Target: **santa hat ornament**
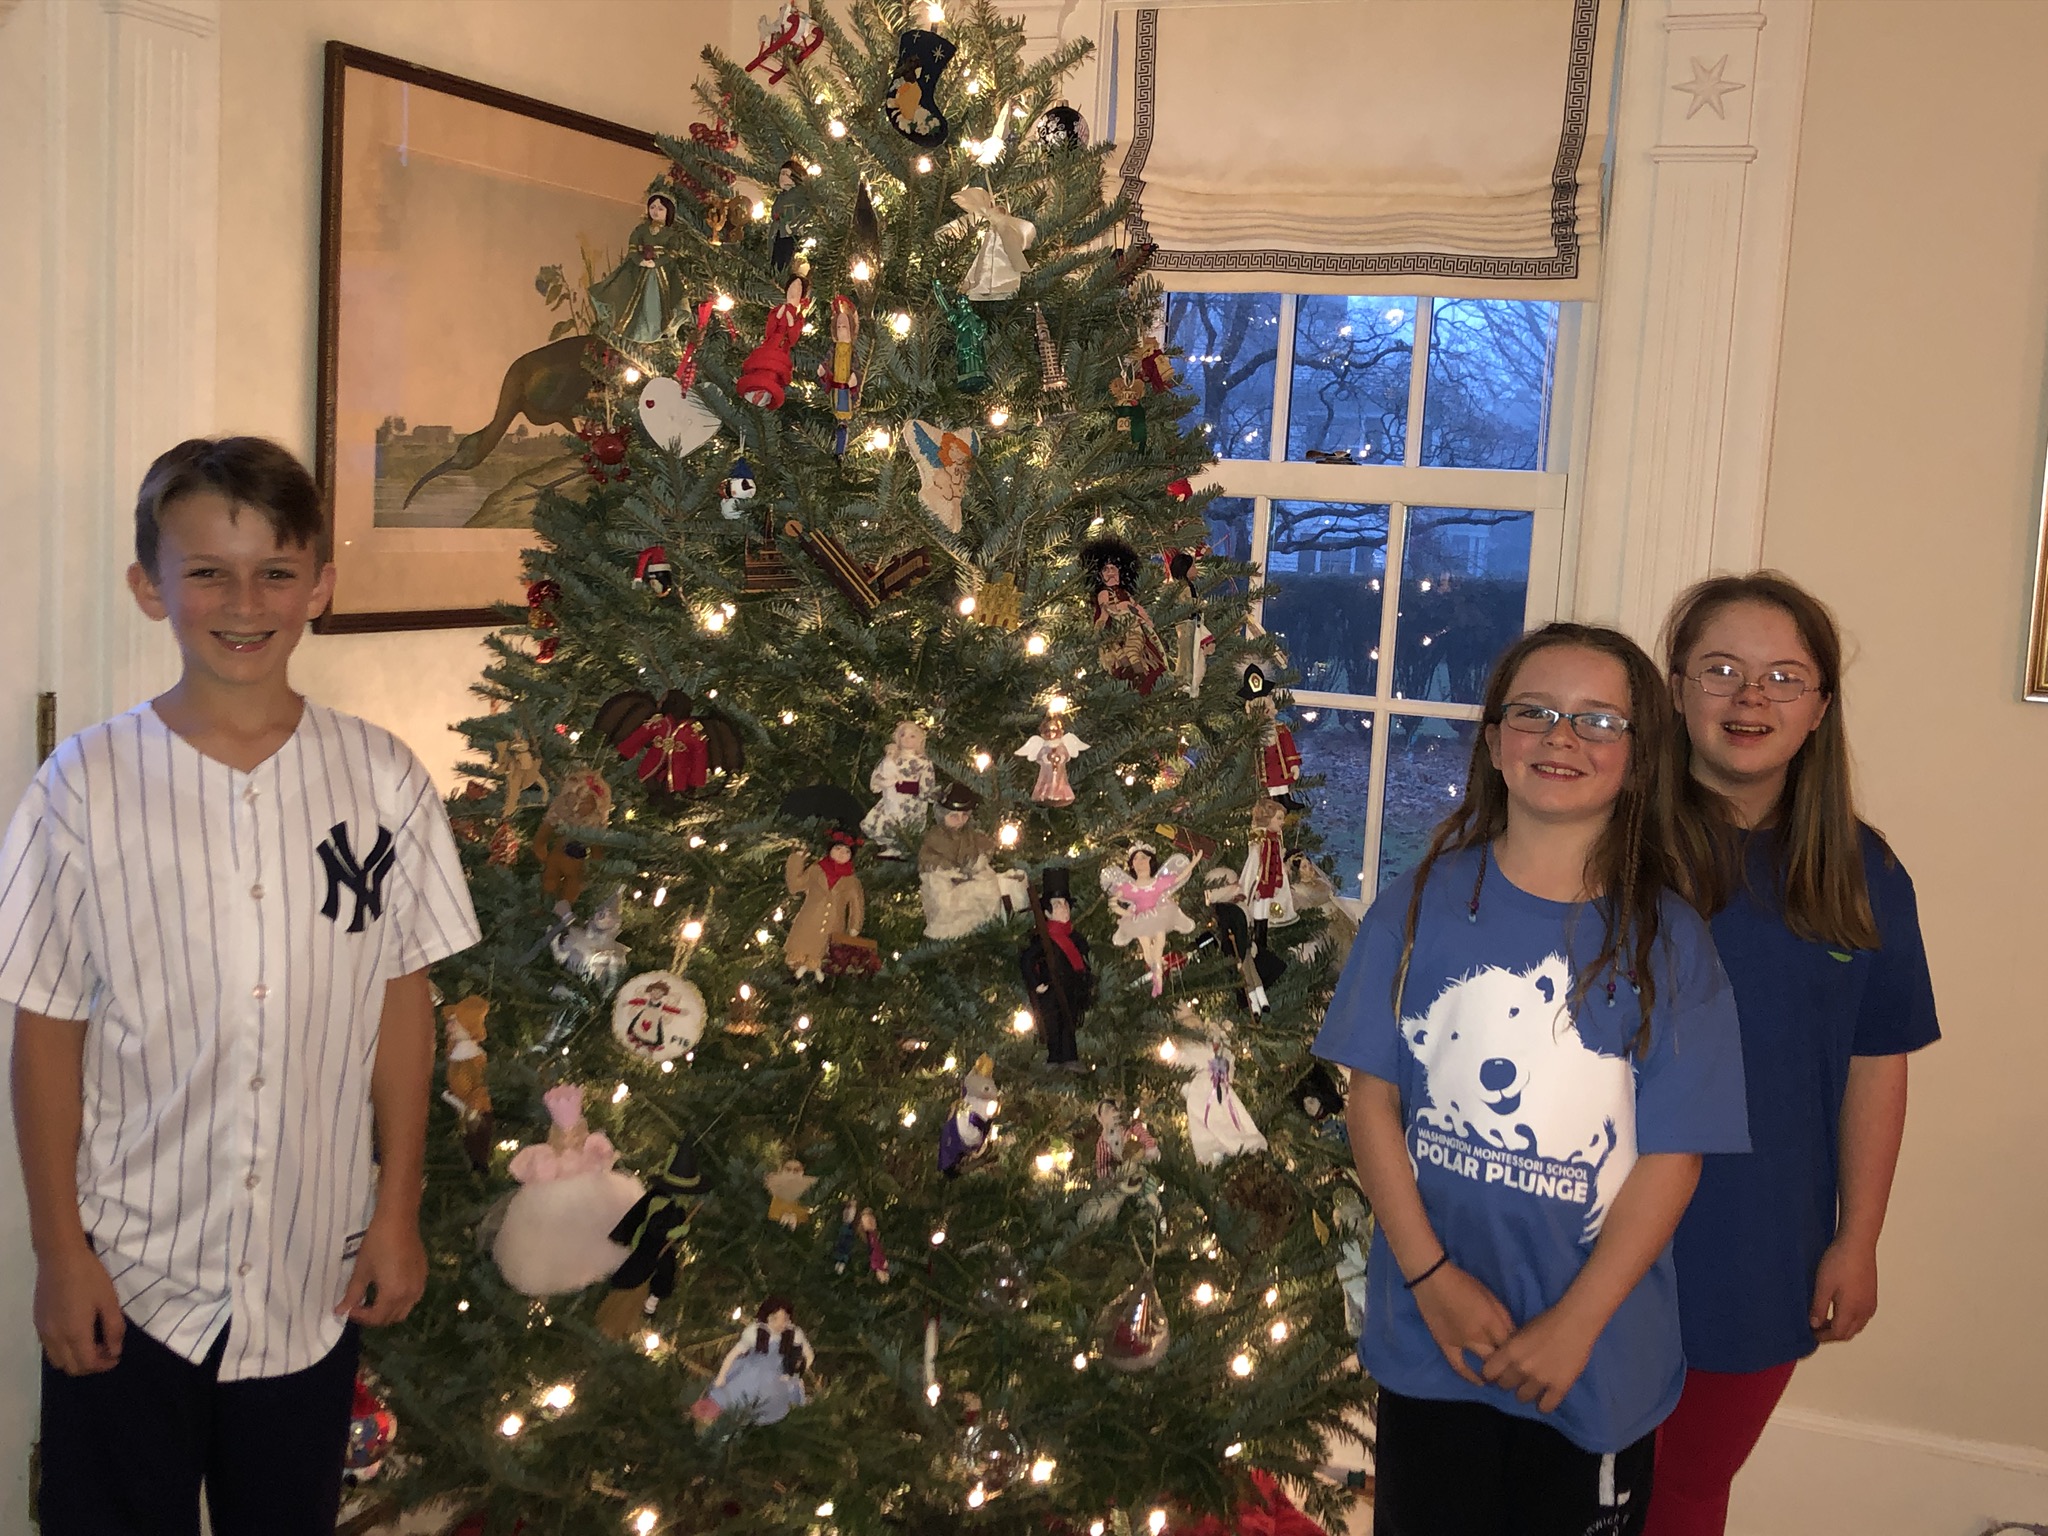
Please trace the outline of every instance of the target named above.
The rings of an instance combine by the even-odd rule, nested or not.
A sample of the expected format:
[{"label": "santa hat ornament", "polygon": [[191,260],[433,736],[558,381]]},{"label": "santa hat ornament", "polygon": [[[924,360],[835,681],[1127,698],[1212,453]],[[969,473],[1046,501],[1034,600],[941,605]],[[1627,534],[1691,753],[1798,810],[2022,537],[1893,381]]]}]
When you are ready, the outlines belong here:
[{"label": "santa hat ornament", "polygon": [[637,558],[632,585],[636,589],[649,590],[658,598],[667,598],[676,591],[672,570],[664,547],[656,545],[641,550]]},{"label": "santa hat ornament", "polygon": [[899,36],[899,55],[883,110],[890,124],[912,143],[927,149],[943,146],[949,135],[949,121],[936,105],[935,92],[939,78],[957,51],[955,43],[937,33],[924,29],[909,29]]}]

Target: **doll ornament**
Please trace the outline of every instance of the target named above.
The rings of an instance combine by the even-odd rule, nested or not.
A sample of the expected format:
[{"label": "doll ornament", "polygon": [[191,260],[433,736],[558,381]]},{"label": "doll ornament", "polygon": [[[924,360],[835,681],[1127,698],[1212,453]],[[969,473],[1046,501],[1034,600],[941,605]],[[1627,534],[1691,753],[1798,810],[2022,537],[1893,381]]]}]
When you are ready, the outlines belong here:
[{"label": "doll ornament", "polygon": [[668,191],[655,191],[646,198],[644,218],[629,235],[625,256],[613,273],[591,287],[590,296],[604,332],[627,342],[652,343],[662,338],[682,300],[682,276],[678,261],[685,237],[677,218],[677,203]]},{"label": "doll ornament", "polygon": [[830,358],[819,366],[819,382],[828,392],[836,425],[834,455],[843,459],[847,449],[851,424],[859,398],[860,377],[855,367],[855,351],[860,325],[858,311],[853,300],[844,295],[836,295],[830,304],[832,345]]},{"label": "doll ornament", "polygon": [[1306,805],[1291,793],[1301,774],[1302,758],[1291,731],[1279,721],[1272,685],[1262,667],[1252,663],[1245,668],[1237,694],[1244,702],[1247,715],[1258,724],[1260,735],[1259,779],[1267,795],[1280,801],[1287,810],[1306,810]]},{"label": "doll ornament", "polygon": [[956,1178],[971,1158],[981,1152],[993,1134],[993,1122],[998,1110],[991,1058],[984,1052],[962,1079],[962,1099],[941,1125],[939,1160],[940,1171],[947,1179]]},{"label": "doll ornament", "polygon": [[1047,1051],[1048,1065],[1078,1073],[1084,1070],[1078,1058],[1077,1033],[1094,1001],[1095,983],[1086,939],[1074,929],[1069,869],[1055,865],[1043,871],[1038,899],[1033,904],[1035,931],[1020,952],[1019,962],[1028,1008]]},{"label": "doll ornament", "polygon": [[1152,844],[1140,840],[1132,843],[1122,864],[1104,867],[1100,882],[1119,921],[1111,940],[1121,947],[1135,943],[1145,963],[1154,998],[1162,994],[1165,971],[1165,947],[1167,934],[1193,932],[1196,926],[1178,904],[1177,892],[1192,874],[1193,865],[1185,855],[1173,854],[1160,864]]},{"label": "doll ornament", "polygon": [[490,1005],[484,997],[472,995],[441,1009],[446,1041],[445,1087],[441,1097],[457,1112],[460,1141],[473,1168],[480,1173],[488,1172],[494,1132],[493,1105],[486,1078],[487,1059],[481,1043],[487,1038],[485,1020]]},{"label": "doll ornament", "polygon": [[1092,621],[1100,639],[1099,660],[1110,675],[1128,682],[1142,695],[1148,695],[1167,670],[1167,658],[1149,615],[1132,589],[1142,564],[1132,547],[1116,538],[1101,538],[1086,544],[1080,558],[1091,579]]},{"label": "doll ornament", "polygon": [[901,431],[904,444],[912,453],[920,478],[920,503],[951,532],[959,533],[963,525],[963,501],[971,472],[981,446],[978,431],[971,427],[957,431],[919,418],[906,423]]},{"label": "doll ornament", "polygon": [[1069,731],[1061,714],[1049,711],[1036,734],[1013,754],[1038,764],[1038,773],[1029,797],[1036,803],[1052,805],[1069,805],[1076,799],[1066,771],[1070,762],[1088,748],[1088,744]]},{"label": "doll ornament", "polygon": [[1287,966],[1285,960],[1255,937],[1244,903],[1244,893],[1239,873],[1228,869],[1212,869],[1204,878],[1204,899],[1210,910],[1214,942],[1239,971],[1239,1004],[1256,1017],[1270,1009],[1266,988],[1277,982]]},{"label": "doll ornament", "polygon": [[859,937],[865,914],[865,895],[852,859],[861,839],[854,830],[861,819],[860,805],[849,791],[825,783],[792,790],[780,803],[780,814],[791,819],[823,823],[826,829],[823,854],[813,860],[803,848],[792,849],[785,862],[785,884],[789,894],[803,898],[783,945],[785,963],[797,979],[809,974],[816,980],[855,969],[870,974],[879,970],[879,953],[873,942]]},{"label": "doll ornament", "polygon": [[1140,1121],[1127,1121],[1115,1100],[1104,1099],[1097,1104],[1096,1117],[1100,1128],[1095,1155],[1096,1189],[1077,1215],[1084,1229],[1113,1220],[1128,1202],[1135,1199],[1157,1218],[1162,1214],[1159,1179],[1149,1168],[1161,1158],[1156,1141]]},{"label": "doll ornament", "polygon": [[613,807],[610,787],[600,774],[580,769],[565,776],[551,800],[532,839],[532,850],[542,865],[542,892],[555,900],[574,904],[580,897],[585,885],[589,849],[575,834],[585,829],[597,830],[606,827]]},{"label": "doll ornament", "polygon": [[761,342],[749,354],[735,380],[735,390],[742,398],[766,410],[778,410],[783,404],[793,371],[793,349],[802,332],[804,312],[810,303],[810,290],[807,265],[799,258],[787,283],[784,300],[769,310]]},{"label": "doll ornament", "polygon": [[870,775],[869,788],[880,798],[861,820],[861,830],[874,840],[878,857],[894,859],[907,858],[910,840],[921,833],[929,816],[931,799],[937,788],[937,774],[927,753],[928,733],[923,725],[906,719],[896,725],[890,743]]},{"label": "doll ornament", "polygon": [[610,1240],[628,1250],[612,1274],[610,1291],[597,1312],[597,1328],[608,1337],[621,1341],[645,1325],[675,1288],[680,1245],[690,1230],[705,1183],[690,1145],[678,1143],[664,1171],[618,1221],[609,1234]]},{"label": "doll ornament", "polygon": [[538,754],[529,740],[521,735],[497,743],[493,767],[504,777],[505,793],[502,815],[509,819],[519,807],[527,791],[536,789],[544,798],[548,792],[548,784],[540,769]]},{"label": "doll ornament", "polygon": [[621,891],[614,890],[583,925],[569,922],[570,910],[566,903],[557,903],[557,929],[548,937],[548,946],[555,959],[572,973],[590,980],[594,985],[607,990],[616,985],[626,971],[631,956],[619,936],[623,924]]},{"label": "doll ornament", "polygon": [[811,201],[807,185],[808,175],[805,163],[793,157],[784,161],[777,171],[777,191],[771,205],[771,264],[777,273],[787,273],[797,256],[798,226],[810,215]]},{"label": "doll ornament", "polygon": [[612,1006],[612,1032],[619,1045],[637,1060],[653,1064],[672,1060],[693,1049],[702,1036],[706,1021],[706,1002],[695,984],[669,971],[648,971],[632,977],[620,990]]},{"label": "doll ornament", "polygon": [[793,1303],[782,1297],[770,1297],[761,1304],[754,1318],[728,1352],[710,1388],[691,1408],[692,1417],[700,1424],[710,1424],[726,1411],[743,1421],[761,1425],[775,1425],[807,1401],[803,1378],[813,1363],[814,1352],[802,1329],[795,1324]]},{"label": "doll ornament", "polygon": [[558,1085],[542,1095],[551,1123],[546,1141],[521,1148],[512,1158],[508,1170],[521,1187],[511,1198],[493,1244],[493,1256],[508,1284],[528,1296],[546,1296],[579,1290],[615,1272],[629,1253],[612,1235],[615,1227],[643,1193],[637,1180],[614,1169],[615,1152],[608,1138],[590,1130],[582,1113],[583,1089],[574,1085]]},{"label": "doll ornament", "polygon": [[973,816],[981,797],[963,784],[949,783],[936,798],[938,817],[922,838],[917,859],[927,938],[954,939],[1021,909],[1027,897],[1024,877],[1012,871],[997,871],[991,862],[1001,846],[997,838],[973,824]]},{"label": "doll ornament", "polygon": [[1268,1143],[1234,1090],[1235,1057],[1220,1026],[1200,1019],[1191,1003],[1181,1002],[1174,1010],[1176,1022],[1196,1038],[1176,1041],[1176,1063],[1191,1072],[1183,1091],[1187,1109],[1190,1148],[1198,1163],[1212,1167],[1235,1155],[1265,1150]]},{"label": "doll ornament", "polygon": [[1249,901],[1254,936],[1261,947],[1266,947],[1268,928],[1294,923],[1298,915],[1287,873],[1283,844],[1285,811],[1279,801],[1269,798],[1256,801],[1251,810],[1252,827],[1247,857],[1241,875],[1242,888]]},{"label": "doll ornament", "polygon": [[856,1247],[864,1248],[868,1271],[878,1283],[887,1284],[890,1279],[889,1263],[881,1239],[877,1217],[872,1207],[863,1207],[850,1199],[843,1206],[840,1232],[835,1244],[834,1257],[835,1273],[845,1274]]}]

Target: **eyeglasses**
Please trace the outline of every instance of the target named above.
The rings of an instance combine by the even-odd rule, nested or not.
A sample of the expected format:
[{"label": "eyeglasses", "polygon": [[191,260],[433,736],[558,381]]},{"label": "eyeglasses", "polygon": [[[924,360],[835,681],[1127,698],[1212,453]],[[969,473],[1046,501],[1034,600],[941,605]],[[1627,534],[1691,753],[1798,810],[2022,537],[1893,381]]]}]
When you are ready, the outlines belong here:
[{"label": "eyeglasses", "polygon": [[1632,729],[1631,722],[1624,716],[1606,711],[1565,712],[1549,707],[1523,703],[1504,706],[1501,722],[1510,728],[1529,734],[1546,735],[1561,722],[1568,722],[1574,734],[1582,741],[1599,744],[1617,742]]},{"label": "eyeglasses", "polygon": [[1736,697],[1750,687],[1757,687],[1769,701],[1781,703],[1793,703],[1807,693],[1823,690],[1794,673],[1773,669],[1752,680],[1732,665],[1719,663],[1708,666],[1689,677],[1706,694],[1716,697]]}]

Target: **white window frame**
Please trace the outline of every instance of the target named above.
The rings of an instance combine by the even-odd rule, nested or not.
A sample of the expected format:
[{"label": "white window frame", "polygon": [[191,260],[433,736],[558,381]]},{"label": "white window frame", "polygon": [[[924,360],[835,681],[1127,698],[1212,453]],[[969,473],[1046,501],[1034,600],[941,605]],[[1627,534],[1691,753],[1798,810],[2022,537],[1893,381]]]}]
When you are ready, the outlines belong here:
[{"label": "white window frame", "polygon": [[[1272,501],[1306,501],[1389,506],[1378,651],[1382,658],[1371,694],[1299,689],[1291,691],[1296,705],[1370,715],[1372,741],[1359,888],[1368,902],[1377,888],[1392,721],[1397,715],[1471,721],[1481,718],[1480,706],[1403,698],[1393,687],[1402,557],[1410,507],[1447,507],[1532,513],[1530,561],[1523,628],[1534,628],[1566,611],[1576,559],[1576,506],[1572,493],[1585,459],[1585,434],[1575,427],[1588,418],[1597,307],[1589,302],[1561,302],[1544,462],[1554,468],[1532,471],[1426,467],[1419,464],[1433,311],[1438,296],[1405,294],[1390,280],[1383,297],[1408,299],[1415,307],[1409,417],[1402,464],[1337,465],[1288,460],[1287,422],[1299,295],[1281,291],[1272,419],[1265,459],[1219,459],[1197,479],[1198,487],[1252,502],[1251,561],[1264,573]],[[1171,295],[1221,294],[1192,275],[1161,283]],[[1263,623],[1264,599],[1253,604],[1253,617]]]}]

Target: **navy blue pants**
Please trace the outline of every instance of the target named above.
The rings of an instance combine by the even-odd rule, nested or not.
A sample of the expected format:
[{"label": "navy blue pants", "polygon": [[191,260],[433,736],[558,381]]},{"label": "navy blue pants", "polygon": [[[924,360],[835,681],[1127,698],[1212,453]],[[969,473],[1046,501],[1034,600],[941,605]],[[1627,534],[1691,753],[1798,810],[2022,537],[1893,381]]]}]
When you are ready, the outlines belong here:
[{"label": "navy blue pants", "polygon": [[337,1519],[359,1341],[354,1324],[326,1357],[304,1370],[282,1376],[227,1382],[217,1380],[227,1332],[196,1366],[146,1334],[130,1319],[118,1364],[108,1372],[72,1378],[43,1360],[39,1513],[42,1536],[197,1536],[202,1481],[214,1536],[332,1536]]}]

